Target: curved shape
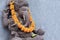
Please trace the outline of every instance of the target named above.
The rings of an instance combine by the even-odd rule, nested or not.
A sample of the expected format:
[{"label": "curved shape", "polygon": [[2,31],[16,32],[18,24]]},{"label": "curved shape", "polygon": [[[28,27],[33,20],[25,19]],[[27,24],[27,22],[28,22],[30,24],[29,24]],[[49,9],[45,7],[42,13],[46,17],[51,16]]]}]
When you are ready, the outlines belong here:
[{"label": "curved shape", "polygon": [[12,18],[14,21],[16,25],[17,23],[19,29],[20,28],[22,31],[27,32],[31,32],[35,29],[35,25],[33,20],[32,19],[31,15],[30,14],[30,10],[28,10],[28,12],[30,16],[30,18],[29,18],[32,23],[31,24],[28,29],[27,27],[26,27],[20,23],[16,15],[16,13],[14,9],[14,3],[13,0],[10,4],[10,8],[12,16]]}]

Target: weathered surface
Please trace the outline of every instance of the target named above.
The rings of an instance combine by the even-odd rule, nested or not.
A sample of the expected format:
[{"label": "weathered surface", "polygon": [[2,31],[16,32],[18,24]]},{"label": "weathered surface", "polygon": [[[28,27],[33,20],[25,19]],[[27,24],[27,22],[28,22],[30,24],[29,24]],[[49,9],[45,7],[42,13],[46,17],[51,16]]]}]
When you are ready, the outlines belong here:
[{"label": "weathered surface", "polygon": [[[8,4],[5,11],[3,12],[3,23],[5,27],[8,27],[8,29],[11,31],[11,36],[10,36],[10,40],[19,40],[19,39],[25,40],[26,39],[26,40],[29,40],[31,38],[31,40],[37,40],[38,39],[38,40],[43,40],[43,38],[41,38],[43,34],[44,35],[44,31],[41,30],[42,29],[34,30],[36,33],[35,34],[39,35],[34,38],[31,38],[32,35],[32,33],[26,33],[20,30],[14,22],[11,16],[11,12],[10,12],[9,6],[11,6]],[[21,20],[21,22],[24,26],[28,27],[32,23],[29,21],[28,9],[30,8],[28,7],[28,3],[26,2],[26,0],[18,0],[17,1],[15,0],[14,6],[15,5],[15,10],[17,14],[18,19]],[[6,21],[8,21],[6,22]],[[22,19],[22,20],[21,19]],[[6,23],[6,24],[5,23]],[[34,32],[33,32],[34,33]],[[40,35],[41,35],[41,36]],[[29,37],[29,38],[28,38]],[[23,39],[24,38],[24,39]]]},{"label": "weathered surface", "polygon": [[39,29],[32,32],[35,32],[33,33],[40,35],[44,35],[45,32],[41,29]]},{"label": "weathered surface", "polygon": [[43,36],[41,36],[37,35],[37,36],[33,38],[29,37],[27,38],[23,38],[15,37],[10,40],[43,40]]}]

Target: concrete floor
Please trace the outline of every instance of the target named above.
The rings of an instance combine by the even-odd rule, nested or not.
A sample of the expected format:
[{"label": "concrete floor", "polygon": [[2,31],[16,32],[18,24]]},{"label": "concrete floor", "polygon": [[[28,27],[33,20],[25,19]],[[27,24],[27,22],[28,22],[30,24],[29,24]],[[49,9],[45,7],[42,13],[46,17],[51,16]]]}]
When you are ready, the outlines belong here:
[{"label": "concrete floor", "polygon": [[[60,40],[60,30],[59,32],[60,28],[60,0],[28,0],[29,2],[30,7],[34,21],[35,21],[37,28],[36,26],[37,30],[39,28],[43,28],[41,29],[45,30],[44,40]],[[4,0],[0,0],[0,40],[6,40],[9,34],[7,34],[8,32],[7,31],[3,29],[1,21],[1,18],[2,14],[1,16],[2,12],[1,14],[2,8],[3,10],[7,1],[6,0],[2,1]]]}]

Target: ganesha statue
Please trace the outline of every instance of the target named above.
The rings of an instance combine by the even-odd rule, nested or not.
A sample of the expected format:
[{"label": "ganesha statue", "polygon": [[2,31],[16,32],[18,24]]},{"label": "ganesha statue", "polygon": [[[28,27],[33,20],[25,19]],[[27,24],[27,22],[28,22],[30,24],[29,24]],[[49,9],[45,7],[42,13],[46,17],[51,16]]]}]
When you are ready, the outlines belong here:
[{"label": "ganesha statue", "polygon": [[8,4],[6,6],[5,10],[3,10],[2,14],[3,12],[3,14],[2,18],[3,16],[2,20],[4,28],[7,28],[10,32],[10,36],[9,40],[45,40],[43,38],[44,32],[41,28],[37,30],[35,28],[35,24],[30,14],[31,14],[29,7],[29,5],[27,1],[28,0],[10,0]]}]

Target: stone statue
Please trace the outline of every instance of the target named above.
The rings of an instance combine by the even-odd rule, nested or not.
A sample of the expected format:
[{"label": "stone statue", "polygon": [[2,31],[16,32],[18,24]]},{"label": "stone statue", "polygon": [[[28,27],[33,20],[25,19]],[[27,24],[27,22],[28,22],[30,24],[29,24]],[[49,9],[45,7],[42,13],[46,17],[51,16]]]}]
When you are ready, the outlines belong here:
[{"label": "stone statue", "polygon": [[[2,19],[4,20],[2,20],[4,28],[8,28],[9,31],[10,29],[11,36],[10,34],[10,39],[8,40],[43,40],[44,31],[42,29],[34,30],[34,31],[30,33],[26,33],[20,30],[14,22],[11,16],[11,11],[9,7],[10,6],[8,2],[8,5],[7,5],[5,10],[2,12],[3,14],[2,18],[3,17]],[[14,0],[14,4],[15,10],[17,14],[16,14],[18,18],[25,27],[28,27],[31,23],[29,20],[29,16],[27,11],[29,8],[28,2],[25,0]],[[36,34],[36,36],[34,37],[32,37],[32,34]]]}]

